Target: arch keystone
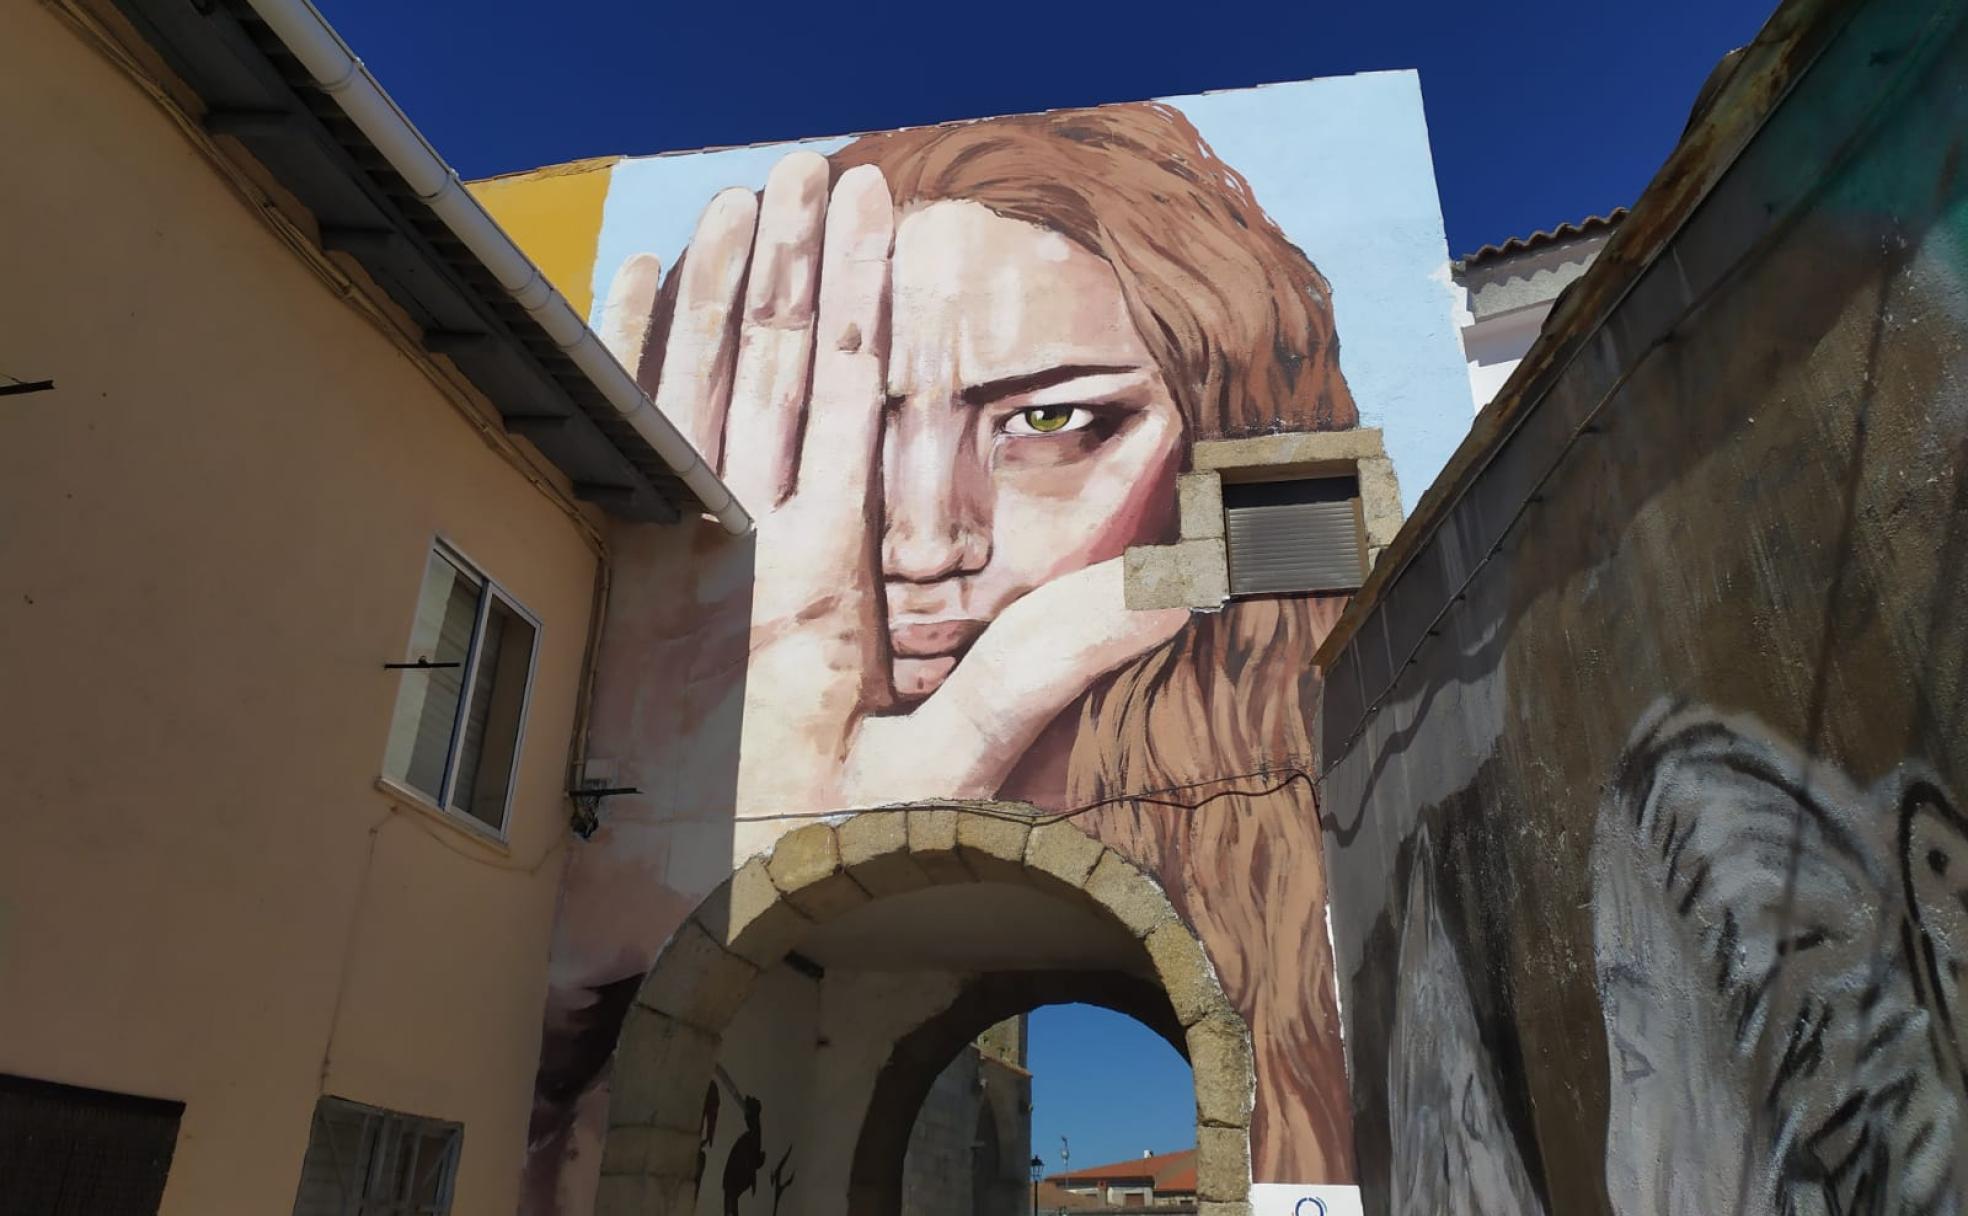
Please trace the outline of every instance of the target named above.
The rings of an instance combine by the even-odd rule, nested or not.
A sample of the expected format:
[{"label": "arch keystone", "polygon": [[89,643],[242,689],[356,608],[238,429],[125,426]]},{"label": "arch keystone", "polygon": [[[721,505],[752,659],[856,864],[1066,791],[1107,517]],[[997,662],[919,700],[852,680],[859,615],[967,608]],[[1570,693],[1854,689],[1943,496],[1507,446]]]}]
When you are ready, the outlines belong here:
[{"label": "arch keystone", "polygon": [[1031,809],[1013,804],[991,804],[986,814],[969,811],[958,811],[956,843],[961,858],[979,879],[1018,883],[1027,882],[1024,859],[1031,830]]},{"label": "arch keystone", "polygon": [[780,838],[767,863],[767,872],[774,886],[805,915],[822,923],[868,902],[869,894],[856,884],[843,868],[836,830],[823,822],[803,827]]},{"label": "arch keystone", "polygon": [[974,882],[974,876],[964,863],[958,851],[958,812],[948,807],[910,809],[907,813],[907,837],[910,856],[935,883]]}]

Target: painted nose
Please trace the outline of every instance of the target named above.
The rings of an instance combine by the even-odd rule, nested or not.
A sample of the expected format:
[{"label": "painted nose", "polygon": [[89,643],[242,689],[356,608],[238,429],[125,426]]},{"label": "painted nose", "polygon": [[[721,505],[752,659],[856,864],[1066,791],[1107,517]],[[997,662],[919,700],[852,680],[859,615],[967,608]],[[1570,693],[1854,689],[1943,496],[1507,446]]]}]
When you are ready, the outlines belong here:
[{"label": "painted nose", "polygon": [[904,407],[893,416],[888,436],[885,491],[886,520],[882,549],[883,573],[887,579],[909,582],[931,582],[978,572],[989,562],[992,491],[989,469],[959,410],[938,410],[941,417],[925,416],[929,411]]}]

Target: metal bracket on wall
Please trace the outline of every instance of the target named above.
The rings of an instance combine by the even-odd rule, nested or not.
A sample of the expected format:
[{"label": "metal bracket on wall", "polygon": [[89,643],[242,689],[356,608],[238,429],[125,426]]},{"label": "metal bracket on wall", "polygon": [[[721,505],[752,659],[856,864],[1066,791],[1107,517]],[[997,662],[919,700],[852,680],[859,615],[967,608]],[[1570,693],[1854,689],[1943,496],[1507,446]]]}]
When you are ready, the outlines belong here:
[{"label": "metal bracket on wall", "polygon": [[590,839],[599,826],[599,807],[602,800],[609,796],[641,793],[638,787],[577,787],[565,791],[576,806],[570,825],[575,833],[583,839]]}]

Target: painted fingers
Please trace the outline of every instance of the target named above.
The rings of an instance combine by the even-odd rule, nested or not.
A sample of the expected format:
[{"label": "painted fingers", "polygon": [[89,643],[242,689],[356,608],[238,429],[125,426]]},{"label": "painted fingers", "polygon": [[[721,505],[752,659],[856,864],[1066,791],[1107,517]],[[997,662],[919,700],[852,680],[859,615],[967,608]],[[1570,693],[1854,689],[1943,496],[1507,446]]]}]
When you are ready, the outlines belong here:
[{"label": "painted fingers", "polygon": [[654,398],[656,406],[690,437],[707,465],[720,467],[737,344],[733,321],[734,302],[746,276],[759,210],[758,201],[749,190],[731,189],[717,194],[702,215],[686,256],[672,274],[678,277],[675,306],[665,344]]},{"label": "painted fingers", "polygon": [[877,473],[885,402],[889,315],[890,257],[894,231],[893,203],[886,182],[877,168],[863,165],[843,174],[834,190],[826,221],[811,389],[800,449],[796,492],[814,526],[836,540],[835,557],[859,561],[873,589],[876,577],[872,540],[879,514]]},{"label": "painted fingers", "polygon": [[724,477],[733,492],[756,512],[768,512],[782,502],[793,489],[795,450],[808,386],[829,179],[828,163],[815,153],[797,152],[779,161],[770,174],[762,198],[741,309],[736,365],[724,430]]},{"label": "painted fingers", "polygon": [[598,334],[603,345],[639,384],[643,383],[645,358],[652,334],[661,280],[661,261],[653,255],[641,252],[628,258],[616,272],[602,311]]},{"label": "painted fingers", "polygon": [[[879,170],[865,166],[844,174],[829,198],[829,166],[817,153],[797,152],[778,162],[760,198],[742,189],[726,190],[707,207],[674,277],[674,308],[666,336],[655,334],[661,265],[650,255],[631,256],[616,275],[601,317],[603,343],[641,381],[658,369],[655,404],[685,431],[755,516],[769,513],[803,489],[832,524],[867,533],[884,391],[888,314],[888,260],[894,229],[891,197]],[[649,348],[661,340],[661,359]]]}]

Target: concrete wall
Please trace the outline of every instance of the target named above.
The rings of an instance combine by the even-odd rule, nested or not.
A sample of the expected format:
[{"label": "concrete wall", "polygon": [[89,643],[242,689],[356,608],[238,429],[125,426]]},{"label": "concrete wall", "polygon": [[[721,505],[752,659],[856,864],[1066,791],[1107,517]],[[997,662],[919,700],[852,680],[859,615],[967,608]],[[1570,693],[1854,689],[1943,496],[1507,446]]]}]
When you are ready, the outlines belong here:
[{"label": "concrete wall", "polygon": [[[563,502],[538,488],[413,362],[280,242],[155,104],[43,4],[0,9],[0,147],[9,166],[0,196],[6,290],[0,297],[0,371],[58,384],[0,409],[0,1071],[186,1103],[162,1210],[168,1216],[290,1211],[317,1096],[325,1093],[465,1124],[455,1212],[512,1212],[537,1050],[547,945],[567,816],[564,787],[598,558]],[[398,677],[380,665],[404,656],[428,548],[443,533],[542,620],[538,665],[507,842],[499,846],[377,790]]]},{"label": "concrete wall", "polygon": [[1953,0],[1877,0],[1860,6],[1789,3],[1553,323],[1524,396],[1502,398],[1425,515],[1411,523],[1325,684],[1326,836],[1361,1176],[1369,1212],[1496,1211],[1683,1215],[1729,1211],[1958,1211],[1968,1204],[1968,1026],[1961,985],[1968,911],[1968,680],[1960,606],[1968,595],[1968,113],[1968,9]]}]

